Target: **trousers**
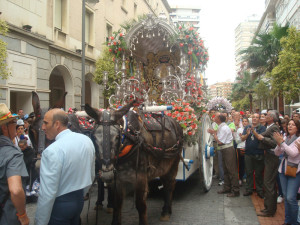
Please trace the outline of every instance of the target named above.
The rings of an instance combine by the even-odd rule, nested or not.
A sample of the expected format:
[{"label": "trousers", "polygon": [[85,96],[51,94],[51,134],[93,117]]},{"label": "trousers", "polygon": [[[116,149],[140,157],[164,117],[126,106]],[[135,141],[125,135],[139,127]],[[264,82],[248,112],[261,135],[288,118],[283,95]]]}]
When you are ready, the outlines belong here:
[{"label": "trousers", "polygon": [[79,225],[80,223],[80,215],[83,208],[84,203],[83,194],[83,189],[79,189],[81,190],[74,191],[58,197],[55,200],[48,225]]},{"label": "trousers", "polygon": [[238,177],[237,160],[235,152],[236,152],[233,146],[220,150],[222,151],[222,160],[224,172],[224,190],[233,192],[235,193],[239,192],[239,182]]}]

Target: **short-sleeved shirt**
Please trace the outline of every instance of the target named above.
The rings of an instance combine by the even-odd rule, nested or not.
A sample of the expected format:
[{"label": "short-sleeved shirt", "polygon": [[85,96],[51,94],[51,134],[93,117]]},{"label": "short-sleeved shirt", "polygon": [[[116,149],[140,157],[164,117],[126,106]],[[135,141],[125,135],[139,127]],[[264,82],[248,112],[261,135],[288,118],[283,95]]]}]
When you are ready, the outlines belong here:
[{"label": "short-sleeved shirt", "polygon": [[[28,175],[24,161],[22,152],[17,148],[16,148],[8,137],[1,135],[0,138],[0,156],[1,154],[0,161],[0,201],[2,202],[9,190],[8,188],[8,184],[7,180],[9,177],[17,175],[22,177],[23,189],[25,184],[25,179]],[[16,214],[16,210],[13,205],[11,201],[10,196],[4,205],[3,214],[0,220],[0,225],[9,224],[19,224]]]},{"label": "short-sleeved shirt", "polygon": [[223,143],[224,144],[230,144],[232,142],[233,138],[233,136],[231,130],[226,123],[221,123],[218,127],[217,136],[219,141]]},{"label": "short-sleeved shirt", "polygon": [[[264,151],[258,148],[259,144],[259,141],[251,132],[250,135],[247,137],[245,145],[245,154],[248,155],[264,154]],[[259,134],[263,133],[266,129],[267,128],[261,125],[258,125],[258,126],[254,128],[258,134]],[[247,129],[251,127],[251,125],[249,125],[244,128],[243,135],[246,135],[247,133]]]}]

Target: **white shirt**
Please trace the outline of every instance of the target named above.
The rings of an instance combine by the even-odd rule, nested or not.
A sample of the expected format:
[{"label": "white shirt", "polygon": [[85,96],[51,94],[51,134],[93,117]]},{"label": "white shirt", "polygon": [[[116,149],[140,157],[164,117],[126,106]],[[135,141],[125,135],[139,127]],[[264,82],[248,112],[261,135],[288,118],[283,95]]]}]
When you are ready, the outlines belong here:
[{"label": "white shirt", "polygon": [[230,144],[232,142],[233,138],[233,136],[231,130],[226,123],[221,123],[218,127],[217,136],[219,141],[223,143],[224,144]]},{"label": "white shirt", "polygon": [[[18,144],[20,140],[21,139],[17,136],[16,135],[14,145],[18,148],[19,148]],[[24,137],[28,138],[27,139],[27,145],[31,147],[32,147],[32,146],[29,136],[24,134]]]},{"label": "white shirt", "polygon": [[55,199],[60,196],[74,191],[86,188],[92,184],[95,174],[95,150],[92,141],[85,135],[73,132],[67,129],[57,135],[54,142],[43,151],[40,172],[40,189],[37,208],[35,218],[35,225],[44,225],[48,224]]},{"label": "white shirt", "polygon": [[236,134],[235,140],[237,144],[237,148],[241,148],[244,149],[245,147],[245,142],[247,141],[242,141],[240,135],[238,134],[242,134],[244,129],[245,128],[241,127],[237,130],[237,136]]}]

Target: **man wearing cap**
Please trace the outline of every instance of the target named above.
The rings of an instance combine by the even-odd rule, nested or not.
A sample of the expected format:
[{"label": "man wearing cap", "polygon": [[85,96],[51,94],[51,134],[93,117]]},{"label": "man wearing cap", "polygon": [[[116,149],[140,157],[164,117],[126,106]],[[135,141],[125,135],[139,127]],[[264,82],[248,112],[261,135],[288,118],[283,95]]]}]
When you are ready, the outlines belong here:
[{"label": "man wearing cap", "polygon": [[91,185],[93,181],[95,172],[94,161],[95,163],[95,150],[92,141],[85,135],[73,132],[67,128],[68,124],[68,116],[62,109],[52,109],[46,113],[43,122],[42,128],[48,140],[56,140],[43,151],[41,160],[40,177],[40,190],[35,218],[35,225],[54,225],[58,224],[71,225],[78,225],[80,216],[83,206],[83,190]]},{"label": "man wearing cap", "polygon": [[23,120],[22,119],[18,119],[20,120],[17,120],[17,124],[16,129],[17,134],[14,140],[14,143],[16,147],[20,147],[19,146],[18,144],[21,139],[23,139],[27,140],[27,145],[31,147],[32,146],[29,136],[25,134],[25,124]]},{"label": "man wearing cap", "polygon": [[11,114],[11,113],[5,104],[0,103],[0,153],[1,157],[0,164],[0,204],[4,205],[2,209],[0,208],[2,212],[0,218],[0,225],[15,225],[19,224],[24,225],[29,225],[29,219],[26,213],[25,200],[25,193],[24,191],[25,179],[28,175],[24,161],[22,152],[17,148],[14,145],[12,141],[16,135],[16,120]]}]

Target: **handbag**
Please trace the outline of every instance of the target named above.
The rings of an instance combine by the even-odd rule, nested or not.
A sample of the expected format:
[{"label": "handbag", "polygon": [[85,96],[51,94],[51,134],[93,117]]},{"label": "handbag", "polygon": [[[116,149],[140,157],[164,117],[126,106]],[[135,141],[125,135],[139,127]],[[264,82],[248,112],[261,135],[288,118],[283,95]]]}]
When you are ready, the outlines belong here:
[{"label": "handbag", "polygon": [[296,177],[297,169],[298,171],[298,164],[292,163],[288,161],[287,162],[287,167],[286,165],[285,175],[288,176],[292,177]]}]

